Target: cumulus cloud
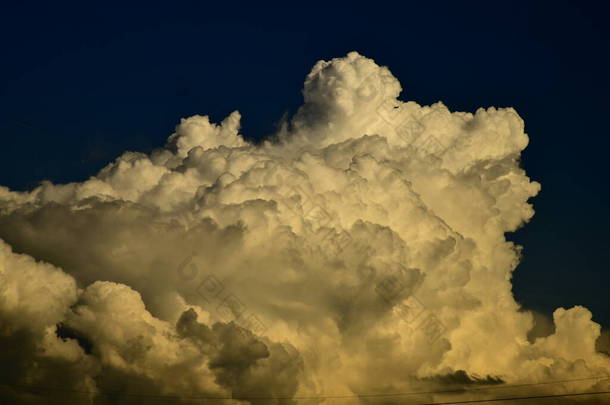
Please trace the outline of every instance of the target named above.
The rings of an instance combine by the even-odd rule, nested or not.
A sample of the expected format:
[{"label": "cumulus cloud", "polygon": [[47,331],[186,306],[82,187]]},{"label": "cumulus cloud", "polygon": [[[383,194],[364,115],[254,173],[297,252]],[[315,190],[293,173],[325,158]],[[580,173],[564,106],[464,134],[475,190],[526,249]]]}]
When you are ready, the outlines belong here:
[{"label": "cumulus cloud", "polygon": [[[451,112],[441,102],[428,106],[398,99],[403,87],[388,69],[354,52],[343,58],[317,62],[305,80],[303,105],[282,130],[258,145],[247,141],[240,133],[240,114],[235,111],[218,125],[199,115],[182,120],[163,148],[147,154],[128,151],[83,183],[55,184],[46,181],[29,193],[0,188],[0,338],[3,345],[0,398],[15,404],[133,404],[152,398],[161,403],[181,403],[194,398],[209,398],[214,403],[287,404],[332,403],[330,396],[346,396],[352,403],[393,404],[551,394],[608,389],[607,380],[593,378],[610,373],[606,339],[586,308],[556,309],[552,321],[523,309],[512,296],[511,275],[519,262],[520,248],[504,238],[535,214],[528,200],[540,190],[519,165],[520,152],[529,144],[522,118],[511,108],[482,108],[473,113]],[[577,378],[581,381],[559,384],[528,385]],[[400,392],[414,395],[388,396]]]}]

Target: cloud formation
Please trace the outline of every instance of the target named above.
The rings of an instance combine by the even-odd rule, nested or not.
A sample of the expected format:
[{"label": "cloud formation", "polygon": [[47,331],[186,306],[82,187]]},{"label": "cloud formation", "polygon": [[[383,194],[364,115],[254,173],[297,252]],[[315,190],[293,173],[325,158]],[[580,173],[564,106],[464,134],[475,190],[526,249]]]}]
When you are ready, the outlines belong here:
[{"label": "cloud formation", "polygon": [[[541,190],[518,165],[521,151],[529,144],[522,118],[511,108],[482,108],[473,113],[451,112],[440,102],[427,107],[398,99],[402,86],[389,70],[354,52],[342,58],[318,62],[304,81],[304,105],[282,129],[259,145],[246,141],[239,132],[240,115],[236,110],[218,125],[199,115],[183,119],[164,147],[149,154],[126,152],[84,183],[43,184],[28,193],[0,188],[0,384],[0,398],[13,404],[135,404],[147,397],[163,403],[186,403],[188,398],[210,397],[217,404],[285,404],[336,403],[324,396],[348,396],[352,404],[402,404],[572,392],[608,389],[608,380],[597,379],[508,389],[501,386],[610,375],[610,359],[600,348],[600,328],[586,308],[556,309],[551,323],[521,307],[512,296],[511,274],[519,262],[520,248],[504,238],[535,214],[528,200]],[[466,393],[432,393],[441,390],[477,387]],[[382,396],[400,392],[428,392],[416,395]]]}]

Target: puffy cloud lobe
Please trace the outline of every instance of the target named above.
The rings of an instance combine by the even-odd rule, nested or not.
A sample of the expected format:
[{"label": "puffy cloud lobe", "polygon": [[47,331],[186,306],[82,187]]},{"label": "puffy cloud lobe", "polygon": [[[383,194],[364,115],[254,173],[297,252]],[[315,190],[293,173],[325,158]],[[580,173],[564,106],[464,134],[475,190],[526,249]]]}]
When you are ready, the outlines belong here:
[{"label": "puffy cloud lobe", "polygon": [[204,149],[213,149],[221,146],[232,147],[244,146],[246,144],[238,133],[241,116],[239,112],[233,111],[219,126],[215,125],[209,121],[209,117],[196,115],[186,119],[182,119],[180,125],[177,126],[175,133],[168,138],[168,147],[174,150],[178,156],[184,157],[195,147],[200,147]]},{"label": "puffy cloud lobe", "polygon": [[[257,398],[252,400],[253,403],[268,403],[289,404],[294,403],[290,398],[295,394],[298,384],[297,378],[302,368],[300,356],[290,344],[263,342],[249,331],[238,326],[232,322],[227,324],[217,323],[211,328],[197,322],[197,313],[191,309],[182,314],[177,326],[179,333],[183,336],[196,342],[205,350],[215,349],[208,367],[214,372],[217,383],[229,389],[236,398],[248,397]],[[275,401],[268,398],[280,398]]]},{"label": "puffy cloud lobe", "polygon": [[[104,403],[105,396],[97,393],[124,391],[132,394],[172,396],[178,398],[186,394],[221,398],[234,396],[239,391],[237,386],[226,383],[227,375],[232,372],[231,353],[254,353],[254,360],[244,368],[253,368],[251,379],[254,387],[263,386],[265,397],[278,396],[289,397],[294,394],[297,383],[296,376],[300,370],[298,353],[287,344],[275,344],[269,341],[270,351],[248,331],[248,339],[244,339],[233,324],[215,324],[211,335],[214,342],[213,350],[207,350],[191,341],[183,326],[185,316],[196,312],[192,309],[186,310],[176,326],[156,318],[149,313],[137,292],[122,284],[97,281],[78,293],[73,278],[47,264],[34,262],[33,258],[12,253],[7,245],[2,243],[3,282],[2,325],[0,339],[3,343],[3,360],[12,367],[2,369],[3,382],[9,383],[1,393],[3,398],[23,403],[34,400],[44,403],[51,398],[52,403]],[[31,276],[33,283],[22,282],[18,286],[14,279]],[[30,392],[22,387],[30,386],[50,389]],[[266,364],[255,364],[259,357],[265,357]],[[284,373],[281,379],[274,379],[274,372]],[[70,395],[66,396],[65,390],[81,391]],[[255,403],[286,403],[290,402],[260,401]],[[124,403],[136,403],[140,399],[135,398]],[[61,328],[68,333],[57,333]],[[224,339],[228,333],[233,338]],[[85,349],[84,340],[90,347]]]},{"label": "puffy cloud lobe", "polygon": [[[524,311],[512,296],[510,279],[521,251],[503,236],[528,221],[534,212],[527,200],[541,189],[519,166],[519,154],[528,144],[523,121],[512,108],[479,109],[474,113],[451,112],[440,102],[428,107],[397,99],[402,87],[389,70],[354,52],[342,58],[318,62],[304,81],[304,104],[288,124],[273,137],[259,145],[248,143],[239,133],[240,114],[236,111],[216,126],[205,115],[183,119],[164,147],[149,154],[127,152],[85,182],[58,185],[46,182],[27,194],[0,188],[0,277],[4,279],[0,290],[1,338],[7,345],[28,342],[10,361],[21,365],[10,381],[94,392],[87,397],[93,404],[111,400],[99,392],[166,395],[168,403],[187,396],[250,397],[253,404],[306,403],[298,397],[435,390],[448,387],[533,382],[608,374],[610,367],[599,328],[585,308],[558,309],[550,328],[539,315]],[[13,388],[2,393],[13,401],[46,403],[41,396]],[[525,391],[549,393],[592,387],[595,379],[566,387],[546,386]],[[399,403],[448,398],[433,394],[395,399]],[[44,363],[60,373],[37,371]],[[480,391],[473,399],[500,394]],[[360,398],[365,403],[377,403],[373,398]],[[125,396],[122,404],[139,399]]]}]

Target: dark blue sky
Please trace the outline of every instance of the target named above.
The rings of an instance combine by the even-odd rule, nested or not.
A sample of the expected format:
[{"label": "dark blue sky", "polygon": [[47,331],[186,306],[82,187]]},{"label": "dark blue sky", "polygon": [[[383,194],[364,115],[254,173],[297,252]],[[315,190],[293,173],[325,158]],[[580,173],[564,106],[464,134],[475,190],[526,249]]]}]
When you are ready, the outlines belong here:
[{"label": "dark blue sky", "polygon": [[473,111],[480,106],[514,106],[524,119],[531,142],[523,158],[529,177],[542,183],[542,193],[533,200],[537,212],[531,223],[510,238],[525,246],[524,258],[515,275],[515,294],[520,303],[549,313],[554,307],[582,304],[594,311],[595,319],[610,326],[610,299],[606,298],[610,279],[610,195],[607,184],[610,65],[608,61],[608,5],[576,2],[466,2],[434,2],[313,4],[307,3],[247,7],[234,3],[224,7],[192,2],[168,5],[49,4],[4,5],[0,14],[0,137],[0,184],[16,189],[30,188],[45,178],[59,183],[86,179],[126,149],[146,151],[162,145],[180,118],[201,112],[219,120],[236,108],[243,113],[243,134],[258,139],[273,131],[274,123],[286,112],[293,113],[302,102],[300,92],[305,75],[317,60],[339,57],[354,49],[391,69],[405,88],[402,98],[428,104],[441,100],[452,110]]}]

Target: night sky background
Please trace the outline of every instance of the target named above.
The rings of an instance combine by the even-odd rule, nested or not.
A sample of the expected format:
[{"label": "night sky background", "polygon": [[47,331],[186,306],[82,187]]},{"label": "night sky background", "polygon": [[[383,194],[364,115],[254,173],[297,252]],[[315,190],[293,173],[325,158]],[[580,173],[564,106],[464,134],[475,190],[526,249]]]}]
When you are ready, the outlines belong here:
[{"label": "night sky background", "polygon": [[607,295],[610,278],[610,224],[608,180],[610,86],[608,52],[610,7],[602,2],[469,2],[462,4],[438,1],[410,3],[304,3],[245,6],[236,2],[224,7],[198,3],[110,5],[106,4],[3,4],[0,14],[0,184],[20,191],[33,188],[42,180],[65,182],[85,180],[126,150],[147,151],[162,146],[181,118],[205,113],[218,122],[235,109],[242,113],[242,132],[248,139],[261,139],[272,132],[283,114],[293,114],[302,102],[301,89],[305,76],[317,60],[344,56],[353,49],[390,69],[403,85],[402,99],[428,104],[441,100],[452,110],[473,112],[480,106],[514,107],[524,120],[530,141],[522,160],[529,176],[542,184],[542,191],[533,201],[536,214],[531,222],[509,238],[524,246],[523,259],[514,275],[514,293],[523,306],[549,313],[557,307],[581,304],[593,311],[594,320],[610,327],[610,300]]}]

